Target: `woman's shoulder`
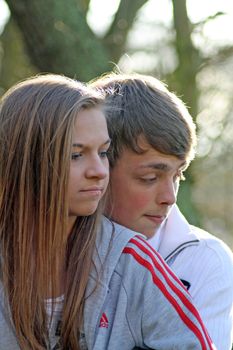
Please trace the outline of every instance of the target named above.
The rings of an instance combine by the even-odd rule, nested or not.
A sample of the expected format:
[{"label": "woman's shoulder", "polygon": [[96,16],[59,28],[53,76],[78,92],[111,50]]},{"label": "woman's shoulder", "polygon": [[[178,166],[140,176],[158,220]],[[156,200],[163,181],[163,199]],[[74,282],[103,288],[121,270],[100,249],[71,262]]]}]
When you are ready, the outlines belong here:
[{"label": "woman's shoulder", "polygon": [[[111,275],[115,269],[117,265],[122,264],[124,260],[124,250],[128,245],[131,240],[138,236],[143,237],[142,235],[127,228],[118,224],[107,218],[103,216],[101,222],[97,235],[96,242],[96,247],[93,259],[94,264],[97,271],[107,271],[107,273]],[[103,268],[107,266],[107,269]]]},{"label": "woman's shoulder", "polygon": [[97,235],[97,239],[96,242],[98,250],[104,253],[109,253],[109,250],[111,250],[111,254],[117,253],[118,251],[121,252],[127,244],[133,237],[138,236],[144,237],[144,236],[137,232],[131,230],[103,216],[101,222],[100,228]]}]

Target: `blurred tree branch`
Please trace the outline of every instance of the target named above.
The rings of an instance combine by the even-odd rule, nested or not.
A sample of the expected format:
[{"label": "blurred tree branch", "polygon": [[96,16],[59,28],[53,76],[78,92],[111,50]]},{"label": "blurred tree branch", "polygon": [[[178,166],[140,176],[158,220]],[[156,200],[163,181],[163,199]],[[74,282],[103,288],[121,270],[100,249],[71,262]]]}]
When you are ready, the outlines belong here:
[{"label": "blurred tree branch", "polygon": [[[191,36],[193,28],[187,13],[186,0],[172,0],[173,6],[173,23],[176,36],[175,35],[174,45],[178,60],[178,64],[176,69],[168,78],[169,85],[182,99],[186,103],[190,110],[191,115],[196,119],[198,108],[198,101],[199,93],[196,81],[197,74],[199,70],[199,66],[201,65],[201,59],[200,54],[193,44]],[[186,173],[186,180],[180,187],[178,199],[178,203],[185,216],[189,219],[191,223],[198,225],[200,224],[200,215],[191,198],[191,193],[193,182],[192,167],[190,167]]]},{"label": "blurred tree branch", "polygon": [[80,3],[80,7],[82,10],[82,11],[84,14],[86,16],[89,9],[90,1],[92,0],[80,0],[79,3]]},{"label": "blurred tree branch", "polygon": [[126,42],[128,33],[132,26],[135,20],[136,15],[138,11],[148,0],[122,0],[119,5],[118,9],[116,13],[113,21],[103,40],[106,47],[111,54],[115,62],[118,62],[121,56],[125,49]]},{"label": "blurred tree branch", "polygon": [[176,51],[178,59],[178,64],[177,68],[173,73],[172,85],[177,93],[182,97],[189,107],[191,113],[195,118],[197,114],[197,109],[198,97],[199,93],[197,87],[196,80],[196,76],[199,70],[201,64],[201,60],[200,55],[198,51],[194,46],[191,38],[192,32],[192,26],[190,21],[188,17],[186,5],[186,0],[172,0],[173,6],[173,20],[176,36],[174,44]]},{"label": "blurred tree branch", "polygon": [[225,46],[225,47],[218,49],[215,53],[215,54],[208,57],[202,59],[202,63],[200,69],[200,70],[206,68],[207,66],[211,66],[218,65],[225,62],[227,60],[231,57],[233,56],[233,47],[231,46]]}]

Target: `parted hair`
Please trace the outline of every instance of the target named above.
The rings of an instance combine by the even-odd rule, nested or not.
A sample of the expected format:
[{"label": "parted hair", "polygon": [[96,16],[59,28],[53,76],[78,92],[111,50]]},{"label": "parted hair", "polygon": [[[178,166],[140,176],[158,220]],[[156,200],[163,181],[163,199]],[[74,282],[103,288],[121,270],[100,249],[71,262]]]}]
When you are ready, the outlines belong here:
[{"label": "parted hair", "polygon": [[103,106],[103,99],[99,94],[81,83],[63,76],[49,74],[37,76],[15,85],[0,100],[0,230],[1,280],[4,290],[6,303],[10,310],[12,323],[21,349],[32,349],[36,350],[48,348],[48,322],[45,307],[45,299],[50,290],[52,299],[55,293],[56,279],[59,273],[59,264],[64,261],[67,279],[65,286],[60,349],[79,349],[79,334],[82,327],[84,296],[91,264],[100,212],[100,208],[91,216],[78,218],[67,240],[68,211],[67,191],[72,145],[72,133],[77,115],[80,110]]},{"label": "parted hair", "polygon": [[110,137],[112,141],[109,153],[110,166],[114,166],[117,160],[121,155],[123,149],[126,148],[130,149],[137,153],[143,152],[138,145],[139,137],[143,137],[148,144],[158,151],[164,154],[176,156],[180,159],[186,159],[188,163],[194,158],[196,142],[196,132],[195,125],[185,105],[174,93],[170,92],[164,84],[156,78],[149,76],[137,74],[127,74],[111,73],[90,82],[91,86],[105,93],[106,101],[108,105],[107,122]]}]

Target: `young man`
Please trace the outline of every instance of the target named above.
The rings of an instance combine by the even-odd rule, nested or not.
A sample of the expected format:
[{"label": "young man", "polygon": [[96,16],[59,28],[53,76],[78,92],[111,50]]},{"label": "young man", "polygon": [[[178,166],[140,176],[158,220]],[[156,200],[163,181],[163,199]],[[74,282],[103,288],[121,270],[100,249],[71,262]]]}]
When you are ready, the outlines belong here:
[{"label": "young man", "polygon": [[180,181],[184,172],[193,158],[195,153],[196,139],[195,126],[184,104],[173,94],[169,92],[163,84],[156,79],[151,77],[138,75],[124,75],[110,74],[92,83],[93,87],[104,90],[110,109],[107,119],[112,146],[109,157],[111,169],[110,195],[107,207],[106,214],[118,223],[146,235],[154,248],[158,251],[184,284],[192,296],[212,339],[219,350],[229,350],[232,344],[233,334],[233,256],[231,251],[223,242],[206,232],[189,224],[182,215],[175,203]]}]

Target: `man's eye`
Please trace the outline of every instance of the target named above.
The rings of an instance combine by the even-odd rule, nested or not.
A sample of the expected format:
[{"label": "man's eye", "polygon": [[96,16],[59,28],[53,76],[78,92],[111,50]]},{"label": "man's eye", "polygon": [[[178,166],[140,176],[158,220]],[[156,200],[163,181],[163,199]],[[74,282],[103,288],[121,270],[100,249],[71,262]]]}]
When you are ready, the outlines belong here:
[{"label": "man's eye", "polygon": [[156,181],[157,179],[157,177],[155,176],[151,177],[144,177],[140,178],[141,181],[145,183],[152,183]]},{"label": "man's eye", "polygon": [[72,160],[76,160],[80,158],[82,155],[81,153],[72,153],[71,158]]}]

